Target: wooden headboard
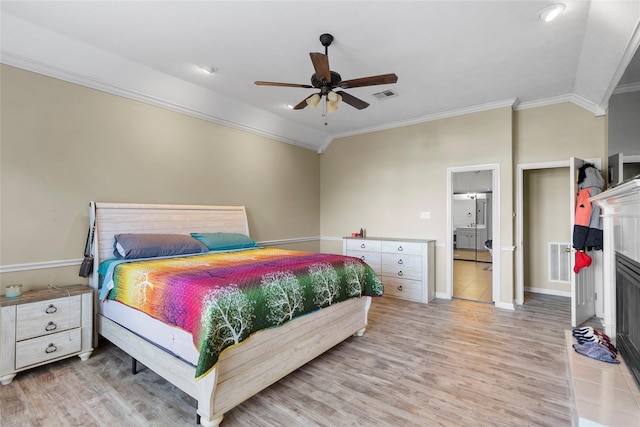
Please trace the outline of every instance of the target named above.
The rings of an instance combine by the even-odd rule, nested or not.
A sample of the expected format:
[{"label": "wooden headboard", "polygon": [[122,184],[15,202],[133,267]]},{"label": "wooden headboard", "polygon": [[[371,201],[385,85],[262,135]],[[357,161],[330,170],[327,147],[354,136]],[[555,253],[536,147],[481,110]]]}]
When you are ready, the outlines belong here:
[{"label": "wooden headboard", "polygon": [[95,232],[93,252],[94,256],[94,273],[90,284],[97,290],[98,282],[97,268],[102,261],[113,257],[114,235],[125,233],[188,234],[192,232],[231,232],[249,235],[249,230],[245,207],[241,206],[174,205],[154,204],[135,204],[90,202],[90,219],[95,218]]}]

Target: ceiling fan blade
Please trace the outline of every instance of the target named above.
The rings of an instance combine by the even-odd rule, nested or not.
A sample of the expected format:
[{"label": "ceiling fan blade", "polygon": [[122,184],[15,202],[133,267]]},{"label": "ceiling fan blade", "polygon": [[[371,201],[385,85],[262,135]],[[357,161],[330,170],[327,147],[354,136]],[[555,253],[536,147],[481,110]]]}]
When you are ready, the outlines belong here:
[{"label": "ceiling fan blade", "polygon": [[287,87],[311,88],[314,86],[302,84],[282,83],[274,82],[256,81],[255,84],[258,85],[272,86]]},{"label": "ceiling fan blade", "polygon": [[343,91],[337,91],[336,93],[342,96],[342,101],[348,104],[357,109],[361,110],[368,107],[371,104],[369,104],[362,100],[347,93]]},{"label": "ceiling fan blade", "polygon": [[391,74],[386,74],[361,78],[343,81],[338,85],[343,89],[386,84],[392,84],[397,82],[398,78],[395,73],[389,73]]},{"label": "ceiling fan blade", "polygon": [[310,55],[315,71],[317,79],[320,80],[324,79],[328,82],[331,82],[331,77],[329,65],[328,56],[322,53],[312,52]]},{"label": "ceiling fan blade", "polygon": [[304,109],[308,105],[306,101],[309,98],[314,95],[312,94],[293,107],[293,110],[299,110]]}]

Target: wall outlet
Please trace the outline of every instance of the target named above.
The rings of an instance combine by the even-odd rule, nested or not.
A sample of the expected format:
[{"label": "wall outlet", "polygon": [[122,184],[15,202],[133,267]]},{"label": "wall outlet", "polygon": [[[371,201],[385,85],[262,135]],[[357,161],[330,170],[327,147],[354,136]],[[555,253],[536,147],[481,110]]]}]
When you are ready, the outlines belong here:
[{"label": "wall outlet", "polygon": [[424,212],[420,212],[420,219],[431,219],[431,214],[430,212],[422,211]]}]

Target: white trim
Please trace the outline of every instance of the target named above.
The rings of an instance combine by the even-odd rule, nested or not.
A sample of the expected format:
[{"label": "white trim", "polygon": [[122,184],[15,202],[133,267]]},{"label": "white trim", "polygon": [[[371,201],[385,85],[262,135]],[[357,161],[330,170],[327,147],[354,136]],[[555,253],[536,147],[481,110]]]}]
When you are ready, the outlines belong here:
[{"label": "white trim", "polygon": [[[458,172],[464,172],[482,170],[488,170],[492,171],[492,221],[494,225],[492,237],[494,247],[498,247],[502,250],[512,250],[509,246],[503,248],[501,245],[501,223],[500,170],[500,164],[485,164],[483,165],[476,165],[447,168],[447,196],[446,201],[447,217],[446,258],[446,291],[442,298],[451,299],[453,296],[453,240],[452,199],[453,195],[452,174]],[[507,308],[512,306],[512,304],[506,304],[499,301],[501,293],[501,257],[497,256],[493,258],[492,291],[492,299],[497,307],[502,308]]]},{"label": "white trim", "polygon": [[[66,260],[62,260],[28,263],[16,264],[0,266],[0,274],[5,273],[18,272],[34,270],[57,268],[78,266],[82,263],[83,259],[68,259]],[[314,236],[310,237],[306,237],[274,240],[255,242],[261,246],[270,246],[291,244],[309,242],[322,240],[326,239],[318,236]],[[331,238],[331,240],[341,240],[341,238]]]},{"label": "white trim", "polygon": [[29,263],[15,264],[0,266],[0,274],[5,273],[17,272],[35,270],[67,267],[74,266],[78,266],[82,263],[83,259],[69,259],[67,260],[63,260],[49,261]]},{"label": "white trim", "polygon": [[509,303],[495,302],[495,307],[498,308],[513,311],[515,311],[516,305],[512,303]]},{"label": "white trim", "polygon": [[640,91],[640,83],[631,83],[629,84],[621,85],[617,86],[613,92],[615,95],[624,93],[635,92]]},{"label": "white trim", "polygon": [[[312,237],[306,237],[296,238],[284,239],[264,241],[256,242],[259,246],[269,246],[282,245],[307,242],[325,240],[319,236],[314,236]],[[337,239],[332,238],[331,240],[342,240],[335,238]]]},{"label": "white trim", "polygon": [[616,69],[607,89],[602,98],[599,104],[600,109],[606,111],[610,97],[614,92],[619,82],[632,60],[637,50],[640,49],[640,23],[637,23],[634,31]]},{"label": "white trim", "polygon": [[505,107],[512,107],[517,104],[517,98],[509,98],[511,99],[497,101],[458,109],[446,111],[429,115],[406,120],[398,121],[356,130],[352,131],[338,133],[333,135],[334,138],[339,138],[385,130],[412,125],[432,121],[455,117],[474,113],[487,111]]},{"label": "white trim", "polygon": [[528,292],[541,294],[548,295],[558,296],[571,298],[571,292],[569,291],[564,291],[554,290],[542,288],[529,287],[525,287],[525,291]]},{"label": "white trim", "polygon": [[522,102],[513,107],[516,111],[553,105],[568,102],[575,104],[593,113],[597,116],[603,115],[607,111],[601,108],[595,103],[591,102],[580,96],[573,93],[535,100]]}]

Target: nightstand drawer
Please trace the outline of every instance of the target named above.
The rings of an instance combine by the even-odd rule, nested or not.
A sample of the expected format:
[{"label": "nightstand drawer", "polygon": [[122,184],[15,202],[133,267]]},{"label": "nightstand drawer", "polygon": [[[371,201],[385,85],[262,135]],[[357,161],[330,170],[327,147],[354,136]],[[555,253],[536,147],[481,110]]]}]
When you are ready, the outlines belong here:
[{"label": "nightstand drawer", "polygon": [[25,367],[61,357],[81,351],[81,331],[78,327],[77,329],[57,333],[27,340],[16,343],[16,365],[15,369],[20,369]]},{"label": "nightstand drawer", "polygon": [[23,304],[18,306],[16,313],[17,318],[16,333],[16,341],[20,341],[31,338],[40,336],[53,334],[58,332],[80,327],[81,319],[81,295],[66,297]]}]

